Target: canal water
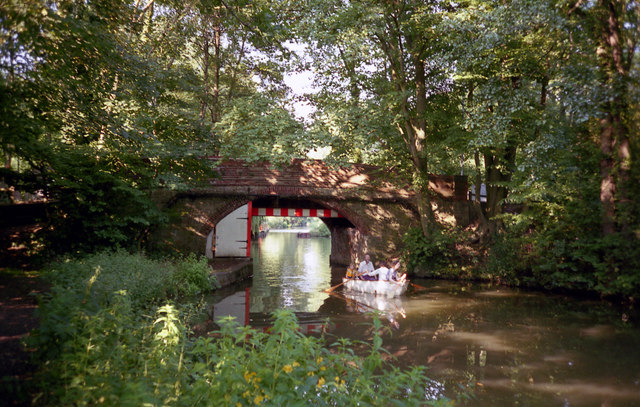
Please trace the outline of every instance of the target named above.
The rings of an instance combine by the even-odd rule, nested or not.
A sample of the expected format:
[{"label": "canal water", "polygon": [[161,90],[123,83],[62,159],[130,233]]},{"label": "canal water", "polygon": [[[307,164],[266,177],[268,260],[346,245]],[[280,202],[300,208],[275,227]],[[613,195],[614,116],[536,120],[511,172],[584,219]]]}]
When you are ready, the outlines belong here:
[{"label": "canal water", "polygon": [[253,245],[254,276],[251,282],[217,291],[209,300],[209,313],[212,321],[231,314],[241,323],[267,330],[270,312],[281,307],[295,311],[304,331],[312,334],[326,329],[330,335],[365,340],[371,338],[371,310],[379,310],[386,328],[383,345],[401,366],[426,365],[432,392],[457,398],[463,388],[472,397],[460,403],[469,406],[640,406],[640,327],[629,320],[625,311],[596,300],[583,300],[565,296],[485,284],[416,280],[412,281],[426,289],[417,289],[398,299],[388,300],[373,296],[354,296],[338,289],[331,296],[322,291],[340,282],[345,269],[329,267],[330,240],[326,238],[298,238],[296,233],[271,233]]}]

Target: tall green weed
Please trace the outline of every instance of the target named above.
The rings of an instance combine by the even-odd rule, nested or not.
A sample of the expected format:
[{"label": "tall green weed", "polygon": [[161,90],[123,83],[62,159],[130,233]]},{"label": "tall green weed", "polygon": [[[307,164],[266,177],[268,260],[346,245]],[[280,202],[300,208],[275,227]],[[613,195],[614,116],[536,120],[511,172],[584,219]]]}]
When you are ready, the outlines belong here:
[{"label": "tall green weed", "polygon": [[40,326],[31,337],[32,346],[36,346],[38,355],[53,356],[64,351],[65,343],[77,334],[85,319],[112,305],[113,301],[121,301],[121,296],[125,295],[132,308],[138,312],[152,309],[171,297],[189,296],[201,292],[211,291],[215,287],[206,260],[190,256],[184,259],[159,261],[150,259],[142,254],[132,254],[120,249],[115,251],[106,251],[76,259],[68,259],[51,264],[44,274],[44,278],[48,279],[52,285],[51,292],[42,299],[38,312],[41,321]]},{"label": "tall green weed", "polygon": [[216,285],[215,276],[209,272],[210,270],[206,257],[199,257],[191,253],[189,256],[181,259],[175,263],[175,270],[172,274],[170,281],[170,286],[174,295],[180,295],[191,296],[206,291],[212,290]]},{"label": "tall green weed", "polygon": [[46,359],[37,378],[38,391],[34,400],[36,404],[49,405],[164,405],[176,400],[176,391],[182,380],[180,362],[185,344],[186,332],[178,317],[176,308],[168,304],[156,309],[154,318],[134,309],[126,293],[122,291],[114,294],[109,305],[94,312],[77,311],[71,320],[75,328],[75,334],[66,338],[62,351],[57,357]]},{"label": "tall green weed", "polygon": [[50,265],[45,274],[54,285],[85,293],[88,301],[94,301],[101,306],[106,305],[114,292],[125,290],[134,307],[142,307],[156,299],[166,298],[171,289],[171,279],[175,271],[175,266],[168,262],[161,262],[149,259],[143,253],[131,254],[121,248],[115,251],[106,251],[76,259],[67,259]]},{"label": "tall green weed", "polygon": [[141,253],[132,254],[122,249],[106,251],[76,259],[67,259],[50,265],[46,274],[54,285],[85,292],[91,300],[104,305],[115,291],[126,290],[133,306],[137,308],[152,304],[169,296],[186,296],[212,290],[215,286],[206,258],[193,255],[173,260],[153,260]]},{"label": "tall green weed", "polygon": [[[347,339],[338,339],[333,345],[328,345],[326,338],[307,337],[301,334],[294,314],[289,311],[277,311],[272,332],[267,334],[248,327],[240,327],[230,320],[224,322],[220,331],[215,333],[219,338],[197,338],[191,353],[192,363],[189,369],[195,380],[180,398],[180,404],[214,406],[220,405],[243,406],[259,405],[278,406],[307,406],[310,402],[318,406],[395,405],[399,406],[452,405],[443,395],[429,395],[429,381],[424,375],[424,370],[421,366],[404,371],[383,360],[382,338],[378,334],[382,328],[381,321],[374,319],[372,343],[354,343]],[[357,347],[365,347],[360,356],[352,350]]]}]

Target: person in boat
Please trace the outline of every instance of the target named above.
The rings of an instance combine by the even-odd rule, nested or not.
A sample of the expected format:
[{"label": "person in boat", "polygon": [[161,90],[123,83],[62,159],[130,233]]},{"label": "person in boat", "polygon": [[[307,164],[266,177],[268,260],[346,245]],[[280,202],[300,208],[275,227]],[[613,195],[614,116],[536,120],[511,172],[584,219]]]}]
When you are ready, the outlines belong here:
[{"label": "person in boat", "polygon": [[359,264],[357,277],[362,279],[366,279],[363,277],[366,273],[374,271],[374,267],[369,254],[366,254],[364,260]]},{"label": "person in boat", "polygon": [[389,270],[389,276],[388,280],[395,281],[402,283],[404,283],[406,279],[406,274],[404,274],[400,276],[398,276],[398,272],[397,272],[400,266],[400,260],[395,260],[397,261],[392,262],[392,266]]},{"label": "person in boat", "polygon": [[349,279],[354,279],[358,277],[358,272],[356,269],[354,261],[353,263],[352,261],[346,271],[346,278]]},{"label": "person in boat", "polygon": [[361,276],[367,280],[373,280],[388,281],[390,277],[390,270],[387,266],[387,263],[385,261],[381,261],[378,268],[374,270],[367,272]]}]

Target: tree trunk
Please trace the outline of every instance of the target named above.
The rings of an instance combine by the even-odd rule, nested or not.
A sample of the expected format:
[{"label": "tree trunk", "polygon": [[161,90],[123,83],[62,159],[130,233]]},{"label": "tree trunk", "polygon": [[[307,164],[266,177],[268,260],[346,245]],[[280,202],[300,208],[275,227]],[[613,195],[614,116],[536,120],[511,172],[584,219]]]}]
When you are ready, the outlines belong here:
[{"label": "tree trunk", "polygon": [[605,236],[615,233],[615,205],[616,181],[613,175],[615,164],[614,165],[613,154],[614,138],[612,124],[612,118],[609,113],[606,118],[601,119],[600,140],[600,148],[602,155],[600,163],[600,175],[601,179],[600,186],[600,200],[603,211],[601,223],[602,233]]},{"label": "tree trunk", "polygon": [[[602,106],[603,117],[600,121],[600,150],[602,154],[600,165],[600,200],[603,211],[601,224],[603,236],[616,233],[619,227],[623,230],[627,229],[626,220],[617,215],[618,209],[615,202],[627,202],[627,193],[624,186],[629,177],[631,158],[629,138],[629,132],[624,122],[623,115],[628,110],[627,97],[628,90],[629,64],[624,57],[622,31],[620,16],[624,11],[625,5],[611,0],[600,0],[599,4],[601,9],[600,18],[601,40],[600,45],[596,51],[602,73],[602,84],[610,95],[608,99]],[[633,43],[632,49],[636,48]]]},{"label": "tree trunk", "polygon": [[[220,72],[221,70],[221,46],[222,28],[219,14],[217,12],[213,15],[208,16],[203,20],[202,35],[202,42],[201,46],[202,56],[203,82],[203,97],[201,103],[200,119],[204,121],[208,111],[211,122],[215,124],[219,119]],[[213,46],[213,55],[211,55],[211,49]]]},{"label": "tree trunk", "polygon": [[481,198],[482,174],[480,157],[480,153],[476,150],[474,153],[474,161],[476,169],[474,199],[472,203],[472,207],[478,221],[478,230],[479,238],[481,243],[486,243],[490,236],[490,232],[489,223],[482,205]]},{"label": "tree trunk", "polygon": [[212,91],[212,102],[210,108],[211,121],[215,124],[219,119],[220,74],[221,68],[221,45],[222,29],[219,15],[215,15],[214,18],[213,39],[214,53],[214,79]]},{"label": "tree trunk", "polygon": [[420,212],[421,224],[422,229],[425,236],[431,235],[432,229],[436,227],[435,216],[432,209],[428,177],[429,173],[427,153],[425,144],[426,142],[426,89],[425,66],[420,56],[413,54],[413,59],[415,70],[415,98],[416,102],[415,111],[415,116],[411,121],[413,143],[415,147],[412,151],[414,155],[414,164],[421,180],[418,201],[418,208]]},{"label": "tree trunk", "polygon": [[505,149],[499,149],[484,152],[485,168],[485,178],[487,201],[484,213],[488,221],[488,233],[493,234],[502,226],[502,222],[495,218],[502,213],[503,203],[508,194],[508,188],[503,184],[511,180],[512,173],[511,169],[515,163],[516,151],[515,147],[510,146]]},{"label": "tree trunk", "polygon": [[[401,20],[407,17],[403,12],[400,2],[395,2],[390,6],[394,10],[385,17],[387,32],[379,32],[374,35],[386,57],[389,64],[391,80],[399,96],[399,112],[402,117],[401,123],[396,124],[399,131],[409,151],[413,164],[414,184],[417,194],[417,202],[423,234],[428,237],[437,225],[431,203],[428,178],[428,158],[426,148],[427,129],[426,122],[426,110],[427,106],[425,64],[423,57],[422,40],[401,32],[402,27]],[[407,91],[414,87],[414,97],[411,101]],[[410,77],[414,72],[414,78]]]},{"label": "tree trunk", "polygon": [[203,85],[203,94],[201,102],[200,119],[203,123],[205,119],[208,104],[207,100],[208,98],[207,94],[207,90],[209,81],[209,68],[210,64],[209,43],[209,38],[207,30],[203,30],[202,37],[202,42],[201,46],[202,54]]}]

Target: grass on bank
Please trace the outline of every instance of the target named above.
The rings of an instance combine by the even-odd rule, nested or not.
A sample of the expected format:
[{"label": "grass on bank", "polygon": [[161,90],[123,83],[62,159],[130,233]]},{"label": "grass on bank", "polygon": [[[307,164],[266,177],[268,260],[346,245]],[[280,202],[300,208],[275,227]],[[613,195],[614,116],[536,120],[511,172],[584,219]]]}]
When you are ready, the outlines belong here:
[{"label": "grass on bank", "polygon": [[[381,337],[376,332],[371,343],[365,345],[366,353],[357,355],[352,351],[356,344],[347,339],[339,339],[330,344],[326,338],[307,337],[301,334],[294,313],[287,311],[276,312],[274,326],[270,334],[239,326],[230,320],[224,322],[221,329],[206,337],[194,337],[186,324],[194,307],[177,305],[171,297],[212,290],[207,261],[191,257],[174,262],[154,261],[142,255],[118,251],[101,253],[52,265],[46,274],[53,287],[40,306],[41,327],[32,334],[30,343],[40,367],[34,383],[34,402],[38,405],[154,405],[305,406],[311,401],[319,406],[384,405],[408,406],[429,405],[451,405],[449,400],[435,397],[428,392],[430,384],[421,367],[401,370],[384,361]],[[374,332],[381,330],[381,322],[375,321]]]}]

